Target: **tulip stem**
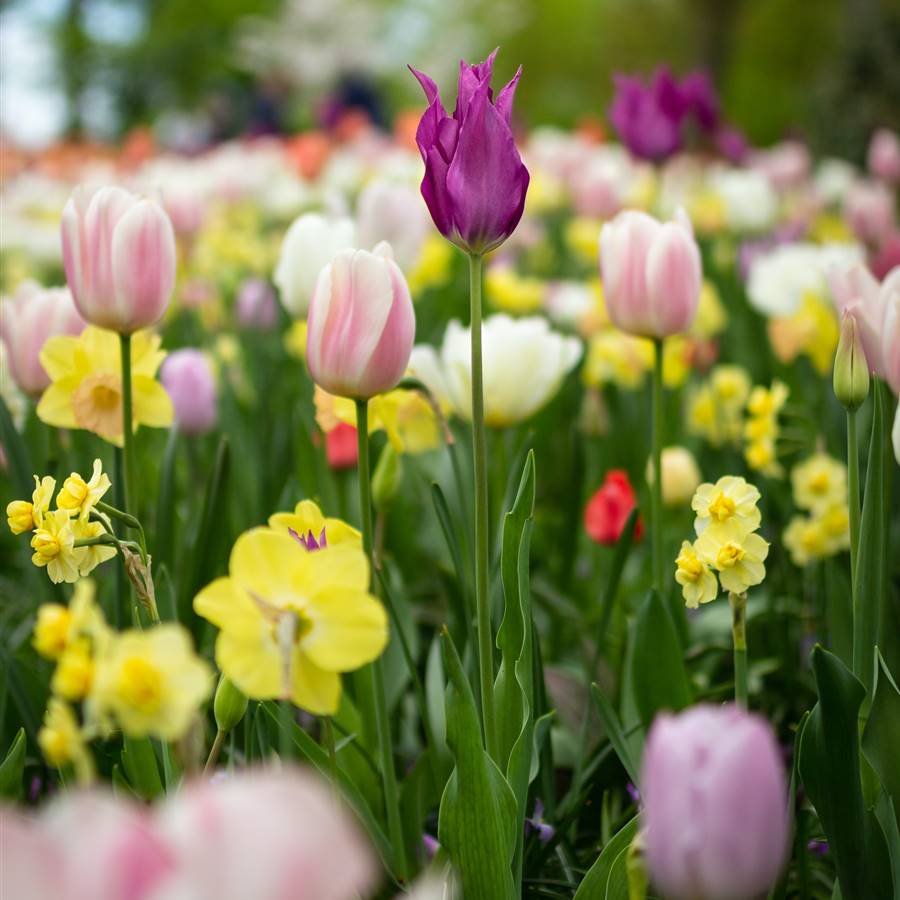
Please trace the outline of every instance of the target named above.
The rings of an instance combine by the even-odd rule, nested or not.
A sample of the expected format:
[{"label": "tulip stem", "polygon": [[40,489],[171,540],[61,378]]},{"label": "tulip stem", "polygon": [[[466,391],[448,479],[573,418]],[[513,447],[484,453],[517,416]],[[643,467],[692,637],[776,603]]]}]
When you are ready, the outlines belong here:
[{"label": "tulip stem", "polygon": [[481,706],[485,746],[491,758],[496,758],[493,690],[494,686],[493,641],[489,587],[489,555],[488,540],[489,518],[486,444],[484,414],[482,346],[482,284],[483,258],[477,254],[469,254],[470,289],[471,371],[473,445],[475,500],[475,587]]},{"label": "tulip stem", "polygon": [[[395,772],[382,657],[378,657],[369,665],[377,740],[382,773],[385,808],[389,835],[393,847],[395,875],[401,881],[405,880],[406,874],[405,848],[399,802],[399,796]],[[368,427],[368,400],[356,399],[356,414],[358,454],[358,471],[361,529],[364,549],[370,565],[373,592],[375,588],[372,527],[372,515]]]},{"label": "tulip stem", "polygon": [[123,431],[124,483],[124,508],[126,512],[134,514],[137,508],[134,478],[134,454],[132,400],[131,339],[131,334],[120,334],[121,381],[122,397]]},{"label": "tulip stem", "polygon": [[651,434],[653,468],[653,483],[651,489],[651,520],[653,585],[662,596],[664,587],[663,578],[663,533],[662,510],[662,474],[661,470],[662,440],[663,359],[663,338],[656,338],[654,342],[654,372],[652,392]]},{"label": "tulip stem", "polygon": [[209,754],[203,770],[204,775],[210,774],[214,768],[220,755],[227,733],[220,729],[217,732]]},{"label": "tulip stem", "polygon": [[734,652],[734,667],[735,701],[741,707],[748,708],[747,667],[746,620],[746,594],[729,592],[729,600],[732,611],[732,628]]},{"label": "tulip stem", "polygon": [[854,594],[860,525],[859,459],[857,409],[847,410],[847,426],[848,444],[847,448],[848,464],[848,496],[850,540],[851,589],[851,603]]}]

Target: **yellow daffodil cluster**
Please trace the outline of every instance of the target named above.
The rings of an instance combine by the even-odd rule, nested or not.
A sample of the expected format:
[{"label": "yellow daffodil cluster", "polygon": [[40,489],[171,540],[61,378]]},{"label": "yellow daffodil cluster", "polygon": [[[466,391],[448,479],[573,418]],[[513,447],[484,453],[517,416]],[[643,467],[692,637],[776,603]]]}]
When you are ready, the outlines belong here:
[{"label": "yellow daffodil cluster", "polygon": [[697,538],[693,543],[684,541],[676,561],[675,579],[681,586],[686,606],[693,609],[716,598],[720,583],[723,590],[733,594],[743,594],[750,587],[761,583],[765,576],[764,561],[768,554],[769,544],[757,533],[761,519],[758,507],[759,491],[741,477],[724,476],[714,484],[706,483],[699,486],[692,500]]},{"label": "yellow daffodil cluster", "polygon": [[846,465],[819,451],[795,467],[790,474],[795,505],[809,514],[793,516],[785,530],[783,539],[794,563],[801,567],[817,560],[832,556],[849,548],[849,514]]},{"label": "yellow daffodil cluster", "polygon": [[255,528],[240,536],[231,551],[228,575],[212,582],[194,598],[194,610],[220,629],[215,646],[216,661],[226,677],[246,696],[258,699],[287,699],[313,714],[330,715],[338,710],[341,692],[340,673],[353,671],[379,657],[386,645],[388,633],[387,616],[381,603],[369,592],[370,571],[359,533],[340,520],[325,518],[314,502],[300,502],[292,513],[275,513],[267,526]]},{"label": "yellow daffodil cluster", "polygon": [[546,285],[543,279],[522,275],[509,265],[496,265],[488,268],[484,282],[485,295],[488,303],[500,310],[516,315],[532,313],[543,309]]},{"label": "yellow daffodil cluster", "polygon": [[57,482],[52,476],[35,477],[35,487],[31,501],[17,500],[9,503],[6,510],[8,525],[13,534],[31,533],[32,563],[46,569],[51,581],[73,583],[116,554],[115,547],[96,541],[108,531],[108,525],[96,511],[96,507],[110,487],[110,480],[102,470],[101,460],[96,459],[91,477],[87,482],[79,473],[72,472],[56,495],[56,509],[50,509]]},{"label": "yellow daffodil cluster", "polygon": [[789,393],[787,386],[776,378],[768,389],[762,385],[754,387],[747,402],[747,417],[744,423],[743,434],[745,440],[744,457],[750,469],[771,477],[781,477],[783,470],[777,460],[776,446],[779,433],[778,416],[788,397]]},{"label": "yellow daffodil cluster", "polygon": [[[119,336],[114,332],[88,325],[79,336],[56,336],[47,340],[40,353],[40,361],[52,382],[43,394],[37,408],[37,414],[42,421],[57,428],[86,429],[117,446],[123,446],[122,378]],[[131,336],[132,404],[134,426],[167,427],[173,422],[173,408],[170,398],[155,376],[166,354],[160,348],[160,336],[142,330]]]},{"label": "yellow daffodil cluster", "polygon": [[768,323],[768,335],[775,354],[782,363],[791,363],[800,355],[807,355],[818,373],[824,377],[830,373],[840,334],[838,321],[831,304],[817,294],[809,292],[804,295],[798,309],[792,315],[771,318]]},{"label": "yellow daffodil cluster", "polygon": [[107,736],[117,729],[134,738],[149,736],[175,741],[184,734],[200,705],[210,696],[213,677],[209,665],[194,653],[189,634],[180,624],[162,624],[145,631],[129,630],[119,634],[109,627],[95,599],[94,583],[88,579],[78,582],[69,607],[55,603],[42,605],[38,610],[32,643],[40,655],[56,663],[50,684],[51,695],[37,740],[47,761],[58,769],[71,765],[80,784],[92,780],[93,764],[88,742],[95,737]]},{"label": "yellow daffodil cluster", "polygon": [[432,234],[424,241],[417,260],[407,274],[407,281],[413,300],[417,299],[422,291],[445,284],[450,278],[453,260],[453,246],[437,234]]},{"label": "yellow daffodil cluster", "polygon": [[191,248],[188,270],[189,276],[207,279],[217,284],[231,285],[251,274],[266,275],[272,270],[277,259],[278,242],[270,237],[262,226],[260,209],[249,203],[223,203],[212,207],[206,217],[203,227],[197,235]]},{"label": "yellow daffodil cluster", "polygon": [[713,368],[708,379],[695,388],[688,398],[687,411],[687,426],[689,433],[701,437],[714,447],[720,447],[726,445],[739,446],[743,433],[743,412],[751,392],[751,380],[745,369],[734,365],[720,365]]}]

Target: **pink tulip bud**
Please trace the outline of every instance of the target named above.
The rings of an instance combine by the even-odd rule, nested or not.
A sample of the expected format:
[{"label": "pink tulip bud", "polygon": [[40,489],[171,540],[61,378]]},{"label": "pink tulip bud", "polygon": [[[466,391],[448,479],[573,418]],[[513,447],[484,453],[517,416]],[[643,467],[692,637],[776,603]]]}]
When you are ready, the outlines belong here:
[{"label": "pink tulip bud", "polygon": [[249,278],[241,284],[236,301],[236,316],[238,324],[243,328],[248,330],[271,331],[277,323],[278,316],[277,305],[274,290],[267,280],[259,278]]},{"label": "pink tulip bud", "polygon": [[312,378],[327,392],[335,395],[365,399],[393,388],[401,379],[407,367],[415,335],[415,315],[405,278],[393,259],[389,245],[381,243],[372,251],[342,250],[319,275],[308,315],[307,362]]},{"label": "pink tulip bud", "polygon": [[885,304],[884,325],[882,339],[882,349],[884,373],[884,377],[894,393],[900,397],[900,265],[887,276],[882,286],[882,294]]},{"label": "pink tulip bud", "polygon": [[852,314],[855,319],[870,372],[874,375],[882,376],[884,372],[884,363],[882,349],[882,339],[884,332],[887,293],[891,288],[891,274],[881,286],[864,264],[858,263],[846,270],[835,269],[828,273],[830,289],[836,306],[842,318],[846,314]]},{"label": "pink tulip bud", "polygon": [[39,360],[40,351],[48,338],[59,335],[79,335],[86,324],[75,307],[68,288],[42,288],[33,282],[27,282],[19,286],[11,300],[0,303],[0,336],[6,345],[12,377],[22,391],[33,396],[39,395],[51,382]]},{"label": "pink tulip bud", "polygon": [[189,347],[172,352],[163,363],[160,378],[173,403],[175,418],[178,428],[186,434],[195,435],[206,433],[213,428],[217,420],[217,391],[214,375],[208,359],[201,351]]},{"label": "pink tulip bud", "polygon": [[777,879],[785,862],[790,826],[785,774],[778,745],[766,721],[735,706],[697,706],[676,716],[662,713],[654,722],[645,747],[641,782],[647,863],[653,883],[670,900],[702,898],[749,900],[764,895]]},{"label": "pink tulip bud", "polygon": [[877,130],[873,135],[868,150],[868,168],[874,176],[890,184],[900,183],[900,136],[886,128]]},{"label": "pink tulip bud", "polygon": [[165,312],[174,286],[176,262],[175,238],[170,218],[157,202],[134,195],[120,187],[108,186],[93,192],[82,186],[75,190],[64,209],[62,217],[62,240],[64,264],[68,282],[77,308],[84,318],[92,324],[127,334],[156,323]]},{"label": "pink tulip bud", "polygon": [[891,232],[895,221],[893,192],[887,186],[876,181],[857,181],[851,186],[846,195],[844,203],[844,213],[851,228],[859,240],[865,243],[874,245]]},{"label": "pink tulip bud", "polygon": [[600,260],[605,300],[611,321],[621,330],[644,337],[659,338],[685,331],[693,321],[699,300],[702,277],[700,253],[687,215],[680,208],[673,221],[662,223],[645,213],[631,210],[623,212],[602,228],[600,240]]}]

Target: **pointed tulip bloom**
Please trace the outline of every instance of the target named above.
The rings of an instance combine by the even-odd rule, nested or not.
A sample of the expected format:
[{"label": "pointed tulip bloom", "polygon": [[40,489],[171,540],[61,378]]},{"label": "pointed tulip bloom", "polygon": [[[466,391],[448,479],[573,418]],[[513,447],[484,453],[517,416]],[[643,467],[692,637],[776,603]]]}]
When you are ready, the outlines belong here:
[{"label": "pointed tulip bloom", "polygon": [[80,185],[74,192],[64,208],[61,227],[64,265],[68,282],[77,309],[89,323],[128,335],[160,320],[168,305],[175,281],[176,251],[174,231],[168,215],[157,202],[133,194],[119,187],[107,186],[94,191]]},{"label": "pointed tulip bloom", "polygon": [[415,316],[406,280],[392,257],[390,246],[383,242],[371,252],[360,250],[342,250],[320,274],[309,310],[307,341],[307,364],[314,381],[329,393],[339,396],[366,399],[395,387],[402,377],[407,367],[415,335]]},{"label": "pointed tulip bloom", "polygon": [[610,319],[618,329],[640,336],[659,339],[688,330],[696,314],[702,281],[701,258],[690,222],[683,210],[679,209],[673,221],[662,223],[643,212],[627,210],[602,227],[600,241],[600,265],[605,299]]},{"label": "pointed tulip bloom", "polygon": [[511,125],[512,104],[522,67],[494,100],[490,85],[496,50],[482,64],[470,65],[461,60],[456,107],[452,116],[447,114],[434,81],[423,73],[410,68],[425,92],[429,105],[419,123],[416,140],[426,167],[421,191],[436,226],[442,235],[470,254],[483,254],[502,244],[514,232],[523,212],[530,177],[516,147]]}]

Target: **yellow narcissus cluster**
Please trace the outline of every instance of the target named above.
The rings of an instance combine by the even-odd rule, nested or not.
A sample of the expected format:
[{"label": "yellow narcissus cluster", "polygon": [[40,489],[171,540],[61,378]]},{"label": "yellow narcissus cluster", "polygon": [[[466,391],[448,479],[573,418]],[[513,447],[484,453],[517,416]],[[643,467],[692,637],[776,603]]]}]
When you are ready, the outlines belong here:
[{"label": "yellow narcissus cluster", "polygon": [[780,477],[784,472],[777,460],[777,441],[779,433],[778,416],[788,397],[788,388],[784,383],[776,379],[769,388],[761,385],[753,388],[747,403],[747,417],[744,423],[744,435],[745,443],[744,454],[745,460],[750,468],[770,477]]},{"label": "yellow narcissus cluster", "polygon": [[87,575],[99,564],[115,556],[115,548],[106,544],[91,542],[106,533],[105,525],[94,510],[110,487],[109,477],[102,471],[101,461],[97,458],[94,462],[91,480],[85,481],[79,473],[71,472],[56,497],[56,509],[49,510],[56,487],[56,480],[50,476],[39,478],[35,474],[35,490],[30,501],[21,500],[13,501],[7,505],[7,522],[14,535],[31,531],[32,563],[46,569],[51,581],[73,583]]},{"label": "yellow narcissus cluster", "polygon": [[256,699],[287,699],[313,714],[330,715],[338,710],[341,692],[340,673],[356,670],[379,656],[387,643],[387,617],[383,606],[369,591],[370,568],[356,532],[342,521],[324,518],[313,502],[300,503],[293,513],[274,514],[268,527],[254,528],[239,537],[230,555],[229,574],[210,583],[193,599],[196,612],[220,628],[215,647],[216,660],[223,673],[243,694]]},{"label": "yellow narcissus cluster", "polygon": [[732,365],[719,365],[713,369],[708,379],[695,389],[688,399],[687,420],[688,431],[692,434],[701,437],[714,447],[727,445],[738,446],[743,434],[743,411],[751,392],[751,380],[745,369]]},{"label": "yellow narcissus cluster", "polygon": [[491,306],[511,314],[525,314],[537,312],[543,307],[546,285],[542,279],[521,275],[508,265],[495,265],[488,268],[484,281],[485,296]]},{"label": "yellow narcissus cluster", "polygon": [[795,505],[809,514],[792,517],[784,533],[784,541],[794,563],[799,566],[805,566],[814,561],[832,556],[849,548],[849,515],[846,465],[820,451],[794,467],[790,475]]},{"label": "yellow narcissus cluster", "polygon": [[[87,742],[96,736],[105,736],[118,729],[132,737],[151,736],[173,741],[183,736],[199,707],[208,698],[212,687],[211,667],[194,653],[188,633],[182,626],[173,624],[158,625],[147,630],[112,631],[95,600],[94,582],[87,578],[79,582],[69,605],[45,604],[39,608],[32,641],[39,654],[57,663],[50,684],[52,693],[37,740],[49,764],[61,768],[72,765],[80,784],[92,780],[93,764]],[[80,718],[76,711],[75,704],[81,704]]]},{"label": "yellow narcissus cluster", "polygon": [[743,594],[750,587],[761,583],[765,576],[764,562],[768,554],[769,545],[757,532],[761,519],[758,507],[759,491],[741,477],[725,476],[714,484],[706,483],[699,486],[692,501],[697,537],[693,544],[685,540],[676,561],[675,579],[681,585],[686,607],[693,608],[717,598],[719,585],[730,594]]},{"label": "yellow narcissus cluster", "polygon": [[[56,336],[47,340],[40,354],[40,361],[52,381],[37,406],[37,414],[42,421],[57,428],[86,429],[120,448],[123,444],[122,376],[119,336],[114,332],[88,325],[79,336]],[[142,330],[131,336],[132,404],[134,426],[167,427],[173,422],[173,408],[170,398],[155,376],[166,354],[160,348],[160,337]]]}]

